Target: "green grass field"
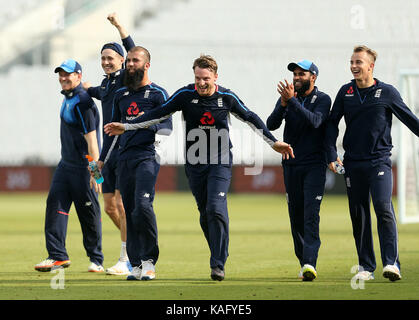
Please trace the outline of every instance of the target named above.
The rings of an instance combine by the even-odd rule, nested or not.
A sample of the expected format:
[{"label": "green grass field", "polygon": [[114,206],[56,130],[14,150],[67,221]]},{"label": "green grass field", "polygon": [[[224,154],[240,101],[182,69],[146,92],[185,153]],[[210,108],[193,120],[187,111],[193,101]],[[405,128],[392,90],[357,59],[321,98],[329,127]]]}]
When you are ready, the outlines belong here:
[{"label": "green grass field", "polygon": [[[320,230],[322,244],[317,265],[318,277],[314,282],[303,282],[296,278],[300,267],[294,255],[286,204],[284,195],[229,194],[230,227],[230,256],[226,265],[226,279],[222,282],[215,282],[209,279],[209,251],[199,225],[199,217],[194,200],[190,193],[157,193],[154,207],[158,218],[160,256],[157,266],[157,278],[153,281],[126,281],[124,277],[87,273],[89,262],[82,245],[80,226],[74,208],[70,213],[67,241],[67,248],[72,264],[64,273],[64,289],[51,289],[51,279],[58,274],[36,272],[33,267],[47,256],[43,231],[46,194],[37,194],[0,194],[0,300],[41,300],[48,299],[85,300],[89,299],[198,300],[269,300],[320,299],[325,300],[344,299],[419,299],[419,224],[399,225],[399,247],[403,280],[393,283],[382,277],[382,269],[375,220],[373,227],[377,262],[376,279],[365,283],[364,289],[351,289],[351,269],[357,262],[346,197],[326,195],[322,204]],[[103,247],[105,258],[105,268],[114,264],[119,256],[120,244],[119,232],[103,212]]]}]

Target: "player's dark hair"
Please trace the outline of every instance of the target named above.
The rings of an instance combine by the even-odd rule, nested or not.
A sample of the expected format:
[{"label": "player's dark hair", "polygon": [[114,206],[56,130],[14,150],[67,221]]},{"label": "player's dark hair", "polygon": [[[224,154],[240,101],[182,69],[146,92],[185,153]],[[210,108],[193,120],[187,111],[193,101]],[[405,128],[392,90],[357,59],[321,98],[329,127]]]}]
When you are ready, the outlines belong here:
[{"label": "player's dark hair", "polygon": [[208,55],[201,55],[199,58],[195,59],[194,63],[193,64],[193,69],[194,71],[196,67],[198,67],[202,69],[208,69],[212,71],[216,74],[217,74],[218,67],[217,63],[214,58]]},{"label": "player's dark hair", "polygon": [[151,55],[149,51],[145,48],[140,46],[136,46],[132,48],[128,51],[131,52],[135,52],[140,51],[138,52],[143,52],[147,60],[146,62],[151,62]]}]

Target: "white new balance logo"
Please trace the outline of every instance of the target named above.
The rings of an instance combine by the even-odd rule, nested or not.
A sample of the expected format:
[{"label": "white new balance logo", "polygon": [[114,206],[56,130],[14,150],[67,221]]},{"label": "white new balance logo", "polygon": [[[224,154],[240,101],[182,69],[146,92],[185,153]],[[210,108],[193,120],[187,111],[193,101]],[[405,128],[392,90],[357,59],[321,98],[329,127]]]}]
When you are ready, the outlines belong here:
[{"label": "white new balance logo", "polygon": [[225,195],[225,193],[224,192],[220,192],[218,195],[222,197],[226,196]]},{"label": "white new balance logo", "polygon": [[150,194],[149,193],[145,193],[143,196],[143,197],[148,198],[150,197]]},{"label": "white new balance logo", "polygon": [[318,197],[317,195],[315,199],[320,201],[321,199],[322,201],[322,196],[318,195]]},{"label": "white new balance logo", "polygon": [[380,172],[378,172],[378,176],[383,176],[384,174],[384,172],[382,171]]},{"label": "white new balance logo", "polygon": [[198,99],[194,99],[190,102],[196,104],[200,101]]}]

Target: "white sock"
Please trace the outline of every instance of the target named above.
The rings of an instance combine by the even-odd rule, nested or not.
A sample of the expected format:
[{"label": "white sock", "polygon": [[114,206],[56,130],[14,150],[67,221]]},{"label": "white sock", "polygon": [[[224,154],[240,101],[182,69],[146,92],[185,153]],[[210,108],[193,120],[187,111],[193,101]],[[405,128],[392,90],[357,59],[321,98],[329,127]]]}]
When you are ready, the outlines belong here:
[{"label": "white sock", "polygon": [[126,246],[126,242],[122,242],[121,245],[120,257],[120,261],[123,261],[124,262],[129,260],[127,255]]}]

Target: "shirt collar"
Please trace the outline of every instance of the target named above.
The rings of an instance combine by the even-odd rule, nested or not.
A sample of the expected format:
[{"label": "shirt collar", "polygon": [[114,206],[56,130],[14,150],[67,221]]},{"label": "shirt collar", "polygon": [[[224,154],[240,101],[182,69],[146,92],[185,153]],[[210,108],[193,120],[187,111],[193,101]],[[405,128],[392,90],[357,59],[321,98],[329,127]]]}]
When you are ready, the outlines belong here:
[{"label": "shirt collar", "polygon": [[[121,69],[119,70],[118,70],[110,74],[109,74],[109,78],[115,78],[121,75],[121,73],[122,69]],[[104,77],[108,77],[108,75],[105,74]]]},{"label": "shirt collar", "polygon": [[318,90],[317,86],[314,86],[314,87],[310,94],[306,96],[302,97],[303,96],[297,96],[297,98],[301,100],[305,100],[307,98],[312,97],[312,96],[317,94]]},{"label": "shirt collar", "polygon": [[75,96],[79,91],[83,90],[82,83],[81,83],[73,89],[69,91],[61,90],[61,94],[62,94],[67,98],[71,98]]}]

